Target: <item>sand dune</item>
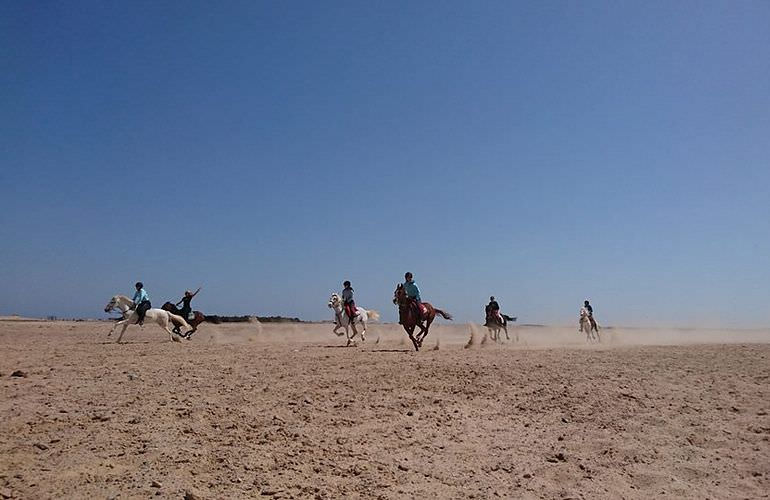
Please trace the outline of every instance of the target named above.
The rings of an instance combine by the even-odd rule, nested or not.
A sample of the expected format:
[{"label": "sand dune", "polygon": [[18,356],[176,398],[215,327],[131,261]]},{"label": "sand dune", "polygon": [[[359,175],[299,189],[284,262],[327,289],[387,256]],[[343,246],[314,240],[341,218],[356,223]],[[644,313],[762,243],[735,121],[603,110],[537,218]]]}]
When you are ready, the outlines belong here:
[{"label": "sand dune", "polygon": [[205,324],[191,342],[171,343],[158,327],[130,328],[121,346],[104,336],[111,325],[103,322],[0,322],[0,496],[11,498],[180,498],[186,494],[203,498],[293,497],[462,498],[512,497],[523,498],[760,498],[770,490],[770,331],[719,330],[605,329],[603,344],[588,346],[574,328],[519,327],[520,343],[483,342],[484,330],[472,325],[439,324],[425,343],[425,350],[416,354],[397,325],[372,325],[367,343],[348,349],[328,324]]}]

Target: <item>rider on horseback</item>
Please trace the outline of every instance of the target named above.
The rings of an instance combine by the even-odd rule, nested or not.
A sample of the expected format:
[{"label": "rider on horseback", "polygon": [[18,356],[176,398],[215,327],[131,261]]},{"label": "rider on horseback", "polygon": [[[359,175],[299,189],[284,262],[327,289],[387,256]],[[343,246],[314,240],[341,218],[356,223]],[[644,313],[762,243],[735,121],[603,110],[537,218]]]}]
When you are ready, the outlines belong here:
[{"label": "rider on horseback", "polygon": [[342,292],[342,297],[344,308],[346,313],[349,318],[351,326],[355,328],[353,324],[354,319],[357,314],[357,309],[354,300],[353,295],[354,291],[351,285],[351,282],[346,280],[343,284],[344,288]]},{"label": "rider on horseback", "polygon": [[183,307],[180,309],[179,314],[181,316],[186,320],[190,320],[190,313],[192,312],[191,305],[191,301],[194,296],[201,290],[200,286],[194,293],[189,290],[185,290],[183,298],[175,304],[178,306],[183,303]]},{"label": "rider on horseback", "polygon": [[143,283],[138,281],[135,285],[136,289],[133,299],[134,308],[138,316],[137,325],[142,326],[147,311],[152,307],[147,292],[143,288]]},{"label": "rider on horseback", "polygon": [[485,308],[486,317],[484,326],[488,326],[490,320],[495,319],[502,325],[504,322],[502,317],[500,313],[500,307],[494,296],[491,296],[489,304]]},{"label": "rider on horseback", "polygon": [[597,325],[595,320],[593,317],[593,309],[588,300],[584,300],[584,308],[588,311],[589,319],[593,328],[597,328]]},{"label": "rider on horseback", "polygon": [[[413,279],[413,275],[410,271],[405,274],[405,282],[403,286],[407,296],[410,300],[413,308],[416,312],[419,321],[422,321],[424,316],[424,312],[421,300],[419,289]],[[400,318],[399,324],[401,324],[403,318]]]}]

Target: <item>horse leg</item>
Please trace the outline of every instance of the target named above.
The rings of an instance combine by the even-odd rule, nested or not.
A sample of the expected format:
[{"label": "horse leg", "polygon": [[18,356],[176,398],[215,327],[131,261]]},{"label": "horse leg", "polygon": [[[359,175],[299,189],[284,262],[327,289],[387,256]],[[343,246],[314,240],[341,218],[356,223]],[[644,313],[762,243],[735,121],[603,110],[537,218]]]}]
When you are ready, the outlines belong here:
[{"label": "horse leg", "polygon": [[345,333],[347,340],[346,346],[350,346],[355,344],[354,340],[353,339],[355,336],[355,328],[353,328],[354,333],[351,337],[349,330],[349,328],[351,325],[349,321],[344,324],[345,332]]},{"label": "horse leg", "polygon": [[412,341],[416,351],[419,351],[420,344],[418,342],[415,338],[413,332],[414,334],[414,326],[408,327],[404,325],[404,328],[408,335],[411,341]]},{"label": "horse leg", "polygon": [[[175,334],[181,335],[181,325],[178,325],[172,321],[171,322],[174,326],[173,330]],[[161,326],[163,326],[162,324]]]},{"label": "horse leg", "polygon": [[416,337],[422,345],[422,341],[427,334],[428,328],[429,330],[430,323],[433,320],[426,319],[425,321],[425,325],[423,325],[422,321],[418,322],[417,325],[420,329],[420,331],[417,335]]},{"label": "horse leg", "polygon": [[366,322],[362,317],[361,321],[362,325],[362,332],[360,333],[361,341],[364,342],[365,342],[366,327]]},{"label": "horse leg", "polygon": [[191,324],[192,329],[190,331],[186,332],[184,336],[189,340],[191,339],[192,334],[196,333],[197,332],[197,328],[201,322],[201,320],[197,319]]},{"label": "horse leg", "polygon": [[168,332],[170,336],[172,341],[176,342],[180,342],[181,341],[181,337],[174,332],[170,327],[169,329],[168,322],[164,325],[159,322],[160,325]]},{"label": "horse leg", "polygon": [[123,327],[120,333],[116,342],[120,344],[122,337],[124,334],[126,330],[129,325],[129,319],[124,320],[117,323],[119,324],[123,324]]},{"label": "horse leg", "polygon": [[157,317],[155,320],[156,323],[169,333],[171,340],[175,342],[181,342],[181,334],[178,334],[170,328],[169,324],[173,324],[169,315],[170,313],[166,312],[166,314],[162,316]]},{"label": "horse leg", "polygon": [[420,325],[423,331],[421,335],[419,337],[419,342],[421,347],[423,343],[428,334],[431,323],[432,325],[433,318],[430,318],[426,320],[426,324],[424,328]]}]

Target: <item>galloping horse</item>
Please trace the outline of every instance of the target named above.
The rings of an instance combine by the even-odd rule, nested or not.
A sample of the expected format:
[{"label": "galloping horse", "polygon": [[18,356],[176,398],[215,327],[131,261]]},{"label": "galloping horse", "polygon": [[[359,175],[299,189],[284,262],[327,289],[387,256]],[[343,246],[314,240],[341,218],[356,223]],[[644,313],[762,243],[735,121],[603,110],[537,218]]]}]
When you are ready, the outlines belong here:
[{"label": "galloping horse", "polygon": [[[361,307],[356,307],[357,314],[353,319],[352,325],[348,316],[343,309],[343,304],[341,298],[337,293],[333,293],[328,302],[327,306],[335,311],[335,327],[332,332],[341,337],[342,333],[337,330],[344,327],[348,346],[354,343],[355,336],[359,333],[355,327],[359,323],[363,328],[360,334],[362,342],[365,342],[366,325],[369,319],[376,321],[379,319],[379,313],[374,310],[367,310]],[[349,327],[353,328],[353,335],[349,335]]]},{"label": "galloping horse", "polygon": [[580,312],[580,318],[579,323],[580,327],[579,332],[585,332],[587,337],[587,342],[589,342],[594,338],[597,342],[601,342],[598,329],[598,325],[595,320],[594,321],[588,311],[585,307],[581,307]]},{"label": "galloping horse", "polygon": [[[501,323],[500,318],[493,314],[490,318],[488,318],[486,326],[492,339],[497,342],[501,342],[500,334],[500,330],[504,331],[508,341],[510,337],[508,333],[507,326],[508,322],[514,322],[518,319],[504,314],[499,315],[503,318]],[[519,342],[518,330],[515,328],[516,342]]]},{"label": "galloping horse", "polygon": [[[188,321],[192,329],[182,334],[180,333],[180,329],[183,325],[181,323],[175,322],[174,332],[177,333],[190,340],[193,333],[197,331],[198,325],[205,321],[205,316],[199,311],[192,311],[193,319],[183,318]],[[182,317],[181,311],[176,306],[176,305],[170,302],[167,302],[160,308],[178,316]]]},{"label": "galloping horse", "polygon": [[[109,312],[117,308],[122,314],[124,319],[115,323],[115,324],[108,334],[109,337],[118,326],[123,326],[116,343],[120,343],[123,335],[130,324],[136,324],[138,320],[138,314],[132,309],[133,305],[133,301],[125,295],[115,295],[105,307],[104,311]],[[169,324],[179,324],[184,327],[189,327],[189,324],[180,316],[175,315],[162,309],[152,308],[147,311],[145,315],[145,321],[155,322],[169,333],[173,341],[180,342],[180,337],[170,329]]]},{"label": "galloping horse", "polygon": [[[437,314],[448,320],[452,320],[452,315],[434,307],[429,302],[421,302],[426,310],[424,327],[415,309],[413,300],[409,299],[404,289],[403,284],[398,284],[394,294],[393,303],[398,305],[403,327],[410,339],[413,343],[416,351],[418,351],[428,333],[429,329]],[[421,328],[417,335],[413,335],[416,327]]]}]

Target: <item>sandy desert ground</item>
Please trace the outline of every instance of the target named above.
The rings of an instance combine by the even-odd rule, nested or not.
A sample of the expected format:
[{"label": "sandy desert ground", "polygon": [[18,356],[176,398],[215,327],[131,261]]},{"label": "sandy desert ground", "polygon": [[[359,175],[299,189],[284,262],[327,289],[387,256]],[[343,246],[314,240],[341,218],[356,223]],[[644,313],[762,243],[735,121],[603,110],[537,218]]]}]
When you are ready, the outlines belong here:
[{"label": "sandy desert ground", "polygon": [[373,325],[366,343],[351,349],[330,333],[331,325],[203,325],[191,342],[174,343],[156,326],[130,327],[121,346],[106,336],[110,322],[0,322],[0,498],[355,498],[764,498],[770,494],[770,331],[606,330],[603,344],[588,346],[574,328],[519,327],[520,343],[482,343],[480,331],[467,349],[470,325],[438,325],[420,353],[413,353],[397,325]]}]

